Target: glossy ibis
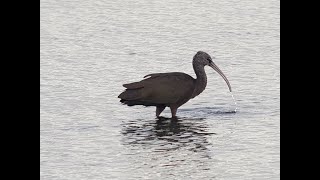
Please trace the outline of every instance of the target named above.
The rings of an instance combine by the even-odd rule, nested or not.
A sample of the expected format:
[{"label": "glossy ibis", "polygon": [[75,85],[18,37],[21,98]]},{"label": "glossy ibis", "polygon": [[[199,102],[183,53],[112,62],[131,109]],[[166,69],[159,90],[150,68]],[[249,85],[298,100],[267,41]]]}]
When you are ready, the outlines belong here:
[{"label": "glossy ibis", "polygon": [[227,84],[231,93],[231,87],[229,82],[227,78],[212,60],[209,54],[200,51],[195,54],[193,61],[193,67],[197,78],[195,79],[189,75],[184,73],[179,72],[163,73],[158,73],[146,75],[142,81],[122,85],[127,89],[119,95],[120,101],[121,102],[129,106],[139,105],[150,106],[156,106],[156,115],[158,118],[160,114],[166,107],[170,107],[172,116],[174,118],[179,107],[198,95],[203,92],[207,84],[207,77],[204,68],[207,65],[211,67],[220,74]]}]

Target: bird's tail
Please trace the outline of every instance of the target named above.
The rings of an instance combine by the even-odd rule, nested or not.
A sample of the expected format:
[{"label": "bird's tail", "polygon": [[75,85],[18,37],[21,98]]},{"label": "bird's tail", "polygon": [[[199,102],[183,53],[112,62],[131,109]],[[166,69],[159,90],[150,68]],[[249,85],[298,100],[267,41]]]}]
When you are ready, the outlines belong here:
[{"label": "bird's tail", "polygon": [[120,102],[121,102],[128,105],[129,106],[138,105],[138,102],[141,97],[141,89],[126,89],[125,91],[121,93],[121,94],[117,97],[121,99]]},{"label": "bird's tail", "polygon": [[118,98],[122,99],[119,101],[129,106],[139,105],[150,106],[156,106],[157,104],[152,103],[144,101],[143,98],[142,94],[143,88],[138,88],[140,89],[127,89],[118,96]]}]

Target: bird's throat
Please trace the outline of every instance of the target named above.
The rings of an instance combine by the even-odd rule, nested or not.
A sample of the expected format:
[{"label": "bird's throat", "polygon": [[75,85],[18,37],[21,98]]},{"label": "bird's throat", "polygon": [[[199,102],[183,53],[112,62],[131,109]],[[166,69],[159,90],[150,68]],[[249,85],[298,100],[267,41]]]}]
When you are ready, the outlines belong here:
[{"label": "bird's throat", "polygon": [[198,95],[206,88],[207,82],[207,78],[204,68],[204,66],[195,64],[193,64],[193,66],[196,76],[197,76],[195,88],[193,93],[193,97],[197,96]]}]

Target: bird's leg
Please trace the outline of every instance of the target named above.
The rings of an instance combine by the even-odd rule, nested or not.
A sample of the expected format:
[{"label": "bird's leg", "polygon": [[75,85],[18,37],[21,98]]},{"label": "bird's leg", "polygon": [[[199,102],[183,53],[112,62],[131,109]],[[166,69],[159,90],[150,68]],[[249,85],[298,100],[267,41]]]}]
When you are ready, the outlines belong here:
[{"label": "bird's leg", "polygon": [[172,118],[176,117],[176,113],[178,108],[176,107],[170,107],[172,116]]},{"label": "bird's leg", "polygon": [[161,113],[165,108],[165,106],[157,106],[156,109],[156,116],[159,117]]}]

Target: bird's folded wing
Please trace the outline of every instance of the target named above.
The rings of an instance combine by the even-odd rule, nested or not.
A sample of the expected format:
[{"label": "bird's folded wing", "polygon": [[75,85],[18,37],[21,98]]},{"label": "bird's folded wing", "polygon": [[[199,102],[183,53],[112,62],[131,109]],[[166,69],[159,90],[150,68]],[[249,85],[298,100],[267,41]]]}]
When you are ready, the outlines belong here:
[{"label": "bird's folded wing", "polygon": [[142,80],[141,83],[144,88],[145,94],[146,95],[144,99],[144,100],[148,102],[152,102],[162,104],[170,104],[175,103],[183,99],[183,98],[187,98],[192,94],[194,87],[194,79],[190,76],[186,74],[182,73],[159,73],[157,74],[146,75],[148,76],[146,77],[150,76],[150,78]]}]

